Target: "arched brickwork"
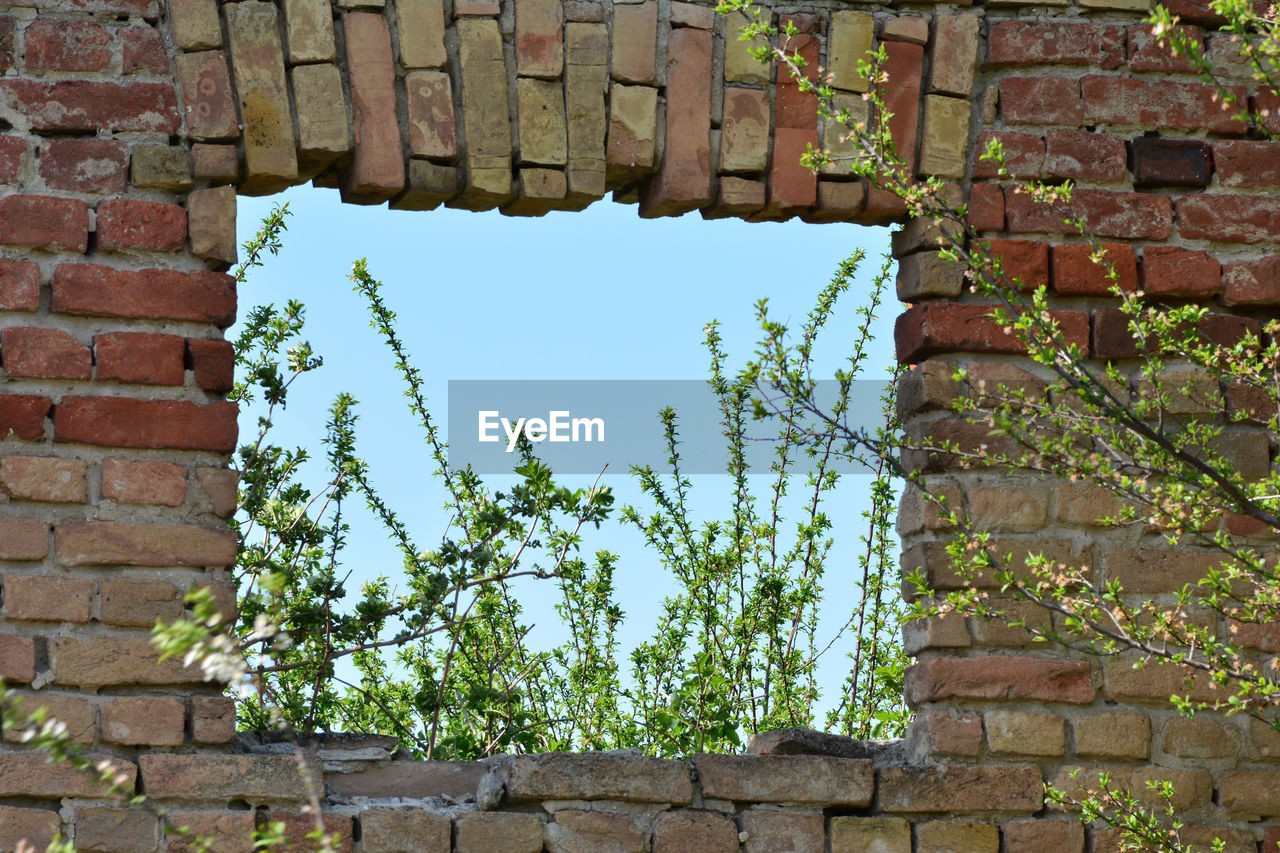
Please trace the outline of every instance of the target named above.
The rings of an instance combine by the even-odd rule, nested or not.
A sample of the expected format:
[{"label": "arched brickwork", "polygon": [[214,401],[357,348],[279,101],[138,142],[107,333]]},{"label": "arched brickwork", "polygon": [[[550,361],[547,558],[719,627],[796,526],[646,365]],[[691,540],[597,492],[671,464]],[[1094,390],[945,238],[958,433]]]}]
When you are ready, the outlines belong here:
[{"label": "arched brickwork", "polygon": [[[524,215],[581,208],[609,193],[648,216],[682,214],[880,223],[902,218],[897,201],[831,168],[814,177],[797,163],[807,144],[842,150],[794,83],[770,79],[707,6],[664,0],[618,3],[589,0],[23,0],[0,11],[0,367],[0,572],[3,576],[0,677],[50,707],[92,752],[109,758],[170,816],[109,801],[78,777],[8,742],[0,750],[0,849],[64,829],[84,851],[187,850],[159,832],[163,822],[218,836],[217,850],[243,851],[256,813],[297,814],[305,799],[294,758],[267,744],[233,744],[232,707],[194,672],[153,660],[146,628],[182,612],[181,594],[201,583],[226,596],[235,541],[221,522],[235,502],[225,462],[237,439],[226,328],[234,320],[235,193],[265,194],[305,181],[339,188],[347,201],[426,210],[440,204]],[[1087,834],[1073,818],[1044,808],[1040,786],[1077,766],[1108,767],[1123,781],[1174,780],[1187,821],[1243,852],[1280,839],[1280,746],[1266,728],[1214,715],[1181,721],[1163,703],[1178,683],[1169,672],[1057,657],[1005,628],[951,621],[912,630],[908,697],[921,713],[906,744],[876,750],[829,742],[807,747],[825,755],[703,757],[676,763],[618,755],[527,757],[469,765],[393,761],[385,740],[326,741],[308,753],[315,774],[327,768],[329,821],[360,851],[749,851],[1083,852]],[[1144,0],[991,0],[978,6],[815,1],[774,5],[802,31],[795,46],[858,109],[866,86],[856,63],[870,46],[884,44],[895,139],[919,172],[948,179],[1016,276],[1048,284],[1065,329],[1096,358],[1124,359],[1133,353],[1114,306],[1058,215],[1032,205],[974,157],[990,135],[1003,140],[1014,174],[1078,181],[1077,203],[1128,281],[1165,296],[1206,300],[1216,335],[1258,327],[1280,301],[1280,143],[1264,141],[1147,33]],[[1166,593],[1207,565],[1203,553],[1163,550],[1141,533],[1093,528],[1097,496],[1071,483],[941,470],[934,482],[998,529],[1011,550],[1036,548],[1086,562],[1145,594]],[[1003,378],[1018,365],[1016,348],[912,224],[899,235],[899,357],[917,365],[902,388],[909,429],[980,439],[945,415],[951,361]],[[936,520],[909,499],[900,517],[906,561],[947,583]],[[1224,449],[1246,470],[1267,471],[1274,436],[1248,423],[1232,428]],[[1214,57],[1228,59],[1232,48],[1199,0],[1179,0],[1177,10]],[[1258,95],[1253,103],[1280,132],[1280,105]],[[1274,652],[1273,627],[1247,640]]]}]

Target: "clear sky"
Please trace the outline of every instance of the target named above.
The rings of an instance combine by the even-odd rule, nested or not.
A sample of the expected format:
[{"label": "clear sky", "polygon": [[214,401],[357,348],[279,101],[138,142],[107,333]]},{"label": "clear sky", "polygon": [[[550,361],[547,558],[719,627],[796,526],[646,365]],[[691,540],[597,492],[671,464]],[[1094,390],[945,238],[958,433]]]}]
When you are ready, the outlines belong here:
[{"label": "clear sky", "polygon": [[[800,324],[841,260],[861,246],[868,255],[855,286],[829,330],[818,360],[832,372],[846,355],[856,323],[854,311],[888,248],[888,229],[847,225],[703,220],[696,212],[676,219],[642,220],[634,207],[601,200],[586,211],[531,219],[444,209],[415,213],[340,204],[337,191],[300,187],[272,198],[239,200],[239,241],[247,240],[274,202],[288,201],[292,212],[283,251],[240,288],[240,316],[256,304],[298,299],[308,306],[308,338],[326,365],[301,380],[279,422],[278,443],[319,447],[327,407],[336,392],[349,391],[360,401],[359,449],[386,499],[417,532],[421,548],[435,547],[444,531],[443,492],[431,481],[421,435],[406,406],[387,351],[369,326],[362,301],[346,277],[355,258],[365,258],[399,319],[401,333],[426,379],[436,421],[445,423],[446,382],[452,379],[703,379],[707,371],[702,329],[711,319],[721,320],[731,369],[740,366],[759,338],[753,303],[767,296],[775,318]],[[615,524],[591,536],[584,550],[606,549],[620,554],[617,589],[629,617],[624,639],[647,636],[668,583],[638,533]],[[374,525],[354,516],[347,562],[354,580],[394,572],[401,561]],[[829,508],[836,524],[858,536],[868,478],[847,478]],[[892,360],[892,324],[899,308],[891,295],[881,311],[869,378],[880,378]],[[728,517],[727,476],[696,477],[697,502],[710,516]],[[854,569],[850,549],[829,572],[827,584],[835,607]],[[526,612],[544,636],[554,636],[555,612],[535,595]],[[621,503],[644,500],[624,471],[605,477]],[[242,439],[254,423],[242,414]],[[567,485],[590,485],[581,476]]]}]

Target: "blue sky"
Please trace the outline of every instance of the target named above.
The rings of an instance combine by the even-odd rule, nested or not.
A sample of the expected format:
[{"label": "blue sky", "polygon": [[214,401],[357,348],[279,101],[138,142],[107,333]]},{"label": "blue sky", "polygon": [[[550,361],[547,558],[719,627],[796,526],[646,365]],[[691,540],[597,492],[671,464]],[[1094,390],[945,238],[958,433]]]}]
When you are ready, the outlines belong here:
[{"label": "blue sky", "polygon": [[[432,484],[419,431],[405,404],[389,355],[369,325],[362,302],[346,278],[353,260],[364,257],[399,319],[401,333],[425,377],[436,421],[445,423],[446,382],[454,379],[702,379],[707,373],[702,329],[712,319],[721,321],[731,368],[740,366],[758,341],[754,302],[768,296],[773,316],[799,324],[840,261],[860,246],[868,253],[858,281],[868,284],[887,250],[888,229],[853,226],[703,220],[697,213],[674,219],[642,220],[634,207],[602,200],[585,211],[530,219],[444,209],[413,213],[340,204],[336,191],[301,187],[267,199],[239,198],[239,241],[247,240],[273,204],[287,200],[293,212],[283,251],[240,288],[240,315],[256,304],[299,299],[307,305],[307,336],[326,364],[299,382],[279,423],[278,442],[319,448],[327,406],[338,391],[351,392],[361,403],[360,450],[385,498],[419,534],[419,547],[433,547],[445,530],[441,491]],[[626,638],[647,635],[665,590],[661,568],[635,532],[612,524],[585,544],[589,550],[605,548],[619,554],[618,593],[629,614]],[[400,560],[372,524],[354,516],[347,562],[355,580],[398,568]],[[833,371],[847,353],[861,293],[856,286],[828,332],[818,360]],[[838,527],[860,534],[867,477],[847,478],[829,509]],[[898,309],[891,296],[877,324],[878,338],[871,354],[874,379],[892,360],[892,325]],[[727,477],[710,475],[695,478],[697,505],[718,517],[726,514]],[[556,614],[535,595],[527,614],[545,636],[554,636]],[[628,474],[616,471],[605,478],[623,503],[642,501]],[[827,584],[834,592],[847,585],[832,573]],[[242,439],[253,423],[242,414]],[[589,478],[577,478],[568,485],[589,485]]]}]

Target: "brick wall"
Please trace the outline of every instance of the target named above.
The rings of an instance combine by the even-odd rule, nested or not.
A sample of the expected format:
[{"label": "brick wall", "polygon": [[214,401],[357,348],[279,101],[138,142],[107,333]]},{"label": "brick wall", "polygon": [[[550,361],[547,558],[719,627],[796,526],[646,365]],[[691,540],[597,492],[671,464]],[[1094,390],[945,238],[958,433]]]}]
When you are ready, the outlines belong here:
[{"label": "brick wall", "polygon": [[[648,215],[888,223],[903,220],[902,203],[832,167],[815,176],[797,164],[808,145],[846,152],[797,85],[763,70],[707,6],[662,0],[613,4],[581,0],[241,0],[27,0],[0,10],[0,483],[0,677],[67,723],[72,736],[135,783],[153,805],[129,808],[64,768],[51,768],[8,738],[0,752],[0,850],[64,830],[85,851],[193,850],[163,826],[217,835],[216,850],[245,851],[254,821],[283,815],[305,835],[298,759],[275,744],[234,740],[232,706],[193,671],[155,660],[146,637],[153,620],[181,615],[183,593],[201,584],[228,598],[234,482],[225,465],[237,438],[226,327],[235,319],[235,195],[271,193],[305,181],[339,189],[345,201],[421,211],[444,205],[525,215],[582,208],[608,194]],[[1040,786],[1080,767],[1109,769],[1126,784],[1171,779],[1190,832],[1221,836],[1235,852],[1280,840],[1280,738],[1243,718],[1176,716],[1164,700],[1180,686],[1176,673],[1060,656],[1003,626],[950,619],[912,629],[908,698],[920,713],[906,743],[878,750],[846,743],[759,745],[766,755],[667,762],[622,755],[503,759],[472,765],[401,762],[384,741],[312,742],[302,761],[328,779],[327,821],[360,851],[751,851],[1104,851],[1114,840],[1044,806]],[[899,150],[921,174],[944,177],[1015,276],[1048,286],[1065,331],[1095,358],[1123,360],[1136,354],[1118,312],[1059,212],[1032,205],[976,157],[990,137],[1002,140],[1014,175],[1077,181],[1077,209],[1104,241],[1125,285],[1209,306],[1208,330],[1225,341],[1270,319],[1280,298],[1280,145],[1239,121],[1144,26],[1145,0],[897,6],[815,0],[773,6],[801,32],[791,47],[831,75],[841,105],[865,110],[858,58],[879,43],[888,53],[886,97]],[[1208,554],[1165,549],[1154,535],[1094,526],[1103,498],[1081,484],[950,469],[934,458],[929,483],[995,529],[1008,551],[1046,550],[1147,595],[1164,595],[1204,569]],[[976,296],[914,226],[899,234],[899,358],[916,366],[903,382],[904,410],[912,433],[985,439],[947,413],[954,362],[978,376],[1038,382]],[[945,532],[925,508],[908,499],[900,519],[906,562],[946,587]],[[1255,421],[1233,427],[1225,448],[1245,471],[1269,471],[1272,437]],[[1222,58],[1232,47],[1200,0],[1178,0],[1188,34]],[[1280,131],[1280,103],[1252,91],[1239,66],[1226,66],[1273,131]],[[1278,648],[1272,626],[1243,638],[1262,654]]]}]

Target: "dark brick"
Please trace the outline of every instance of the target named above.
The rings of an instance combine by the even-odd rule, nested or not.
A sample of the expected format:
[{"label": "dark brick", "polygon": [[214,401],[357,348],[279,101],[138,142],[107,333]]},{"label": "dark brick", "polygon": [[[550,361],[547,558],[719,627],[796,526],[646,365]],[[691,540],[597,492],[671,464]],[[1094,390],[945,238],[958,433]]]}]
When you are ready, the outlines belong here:
[{"label": "dark brick", "polygon": [[1209,184],[1212,171],[1212,159],[1210,146],[1205,142],[1194,140],[1175,140],[1147,137],[1139,137],[1130,142],[1131,166],[1136,187],[1173,186],[1204,187]]}]

